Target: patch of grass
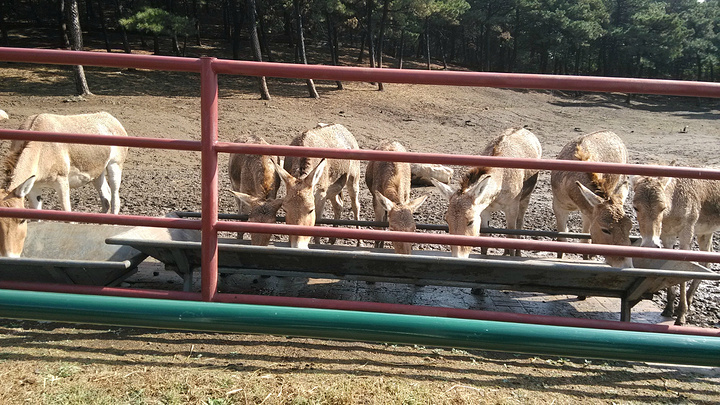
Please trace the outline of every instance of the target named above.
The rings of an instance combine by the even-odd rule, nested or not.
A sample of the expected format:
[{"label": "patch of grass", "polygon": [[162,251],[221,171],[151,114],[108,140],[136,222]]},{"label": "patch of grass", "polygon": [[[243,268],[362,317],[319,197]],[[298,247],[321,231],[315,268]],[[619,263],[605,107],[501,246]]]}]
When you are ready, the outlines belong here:
[{"label": "patch of grass", "polygon": [[42,403],[48,405],[83,405],[87,404],[100,405],[114,405],[120,402],[118,399],[101,390],[90,388],[86,386],[73,384],[74,385],[64,386],[52,392],[42,394]]}]

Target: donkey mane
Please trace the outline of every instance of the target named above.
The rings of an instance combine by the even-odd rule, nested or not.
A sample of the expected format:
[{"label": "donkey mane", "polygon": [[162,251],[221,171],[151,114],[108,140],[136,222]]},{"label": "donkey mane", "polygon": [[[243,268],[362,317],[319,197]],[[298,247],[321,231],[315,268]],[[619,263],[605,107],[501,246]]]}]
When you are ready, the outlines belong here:
[{"label": "donkey mane", "polygon": [[24,141],[22,145],[18,145],[19,147],[14,148],[9,151],[4,161],[5,180],[2,187],[8,188],[12,180],[12,176],[21,154],[25,149],[28,142]]},{"label": "donkey mane", "polygon": [[475,167],[467,172],[461,180],[460,185],[458,192],[461,193],[468,189],[485,175],[490,173],[491,167]]},{"label": "donkey mane", "polygon": [[[613,187],[608,183],[606,178],[600,173],[590,172],[592,173],[587,173],[590,178],[590,189],[600,197],[608,200],[612,198],[614,191]],[[585,149],[584,150],[580,144],[577,144],[575,156],[578,160],[585,161],[599,161],[599,159],[595,159],[591,152]]]}]

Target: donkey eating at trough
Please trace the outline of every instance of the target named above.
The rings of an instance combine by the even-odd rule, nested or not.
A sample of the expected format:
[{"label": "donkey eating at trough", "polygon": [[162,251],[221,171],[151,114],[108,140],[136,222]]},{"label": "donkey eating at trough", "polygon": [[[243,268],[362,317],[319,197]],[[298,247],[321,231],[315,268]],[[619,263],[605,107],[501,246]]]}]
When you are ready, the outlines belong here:
[{"label": "donkey eating at trough", "polygon": [[[5,163],[7,179],[6,189],[13,190],[30,178],[33,178],[31,188],[27,195],[31,208],[42,209],[42,189],[49,188],[58,192],[61,208],[66,211],[71,211],[70,195],[69,190],[92,182],[100,196],[103,213],[111,212],[117,214],[120,208],[119,190],[123,164],[127,155],[128,147],[26,141],[15,140],[11,144]],[[105,112],[91,114],[73,115],[40,114],[29,117],[19,129],[35,131],[127,136],[126,131],[117,119]]]},{"label": "donkey eating at trough", "polygon": [[[342,188],[347,187],[354,219],[359,221],[359,188],[360,164],[356,160],[311,158],[305,157],[286,157],[283,168],[276,164],[276,168],[286,187],[286,194],[282,206],[286,213],[287,224],[310,226],[315,224],[316,217],[322,217],[324,206],[327,199],[331,202],[335,219],[340,219],[342,207]],[[345,127],[339,124],[330,125],[321,124],[293,139],[291,146],[348,149],[359,149],[356,139]],[[310,236],[290,235],[291,247],[308,248]],[[330,244],[335,243],[335,238],[330,238]],[[315,238],[315,243],[319,242],[319,238]]]},{"label": "donkey eating at trough", "polygon": [[[568,232],[567,222],[570,212],[579,210],[582,216],[583,232],[590,232],[592,243],[618,245],[630,245],[629,234],[632,224],[622,207],[628,193],[628,185],[624,175],[562,171],[552,171],[551,176],[551,185],[553,197],[553,206],[558,232]],[[623,163],[627,163],[627,150],[621,139],[611,131],[599,131],[578,137],[564,146],[556,159],[570,160]],[[605,256],[605,262],[614,267],[633,267],[631,258],[612,256]],[[558,238],[559,241],[566,241],[566,238]],[[558,253],[558,258],[562,258],[562,253]]]},{"label": "donkey eating at trough", "polygon": [[[19,218],[7,217],[0,217],[0,257],[20,257],[22,252],[27,234],[27,220]],[[29,192],[34,181],[34,177],[31,177],[17,187],[11,190],[4,189],[0,189],[0,207],[11,208],[24,208],[25,197]]]},{"label": "donkey eating at trough", "polygon": [[[237,200],[239,214],[248,214],[248,222],[275,223],[276,215],[284,200],[276,198],[280,183],[280,178],[274,166],[280,162],[277,156],[235,154],[230,154],[228,169],[233,193]],[[265,246],[269,244],[272,234],[265,234],[253,233],[250,240],[253,245]],[[234,143],[268,144],[263,138],[252,135],[243,140],[237,138]],[[243,234],[239,233],[237,238],[242,239]]]},{"label": "donkey eating at trough", "polygon": [[[636,211],[643,247],[664,247],[672,250],[676,240],[679,240],[679,249],[690,250],[693,236],[696,235],[700,251],[711,251],[713,232],[720,230],[720,181],[683,178],[658,178],[642,176],[632,176],[631,181],[634,191],[633,206]],[[686,282],[680,283],[680,296],[676,322],[677,326],[685,324],[687,313],[700,282],[694,279],[686,292]],[[667,303],[662,315],[669,317],[674,315],[675,292],[672,285],[667,290]],[[707,267],[707,262],[701,264]]]},{"label": "donkey eating at trough", "polygon": [[[445,217],[451,234],[471,236],[478,236],[481,227],[488,227],[492,212],[504,211],[508,229],[521,229],[532,192],[536,186],[539,170],[490,167],[475,167],[465,175],[457,189],[433,179],[433,183],[449,201],[447,212]],[[533,133],[523,128],[511,128],[490,142],[481,155],[541,159],[542,151],[540,143]],[[468,258],[472,247],[452,245],[451,249],[453,257]],[[520,250],[506,249],[505,254],[520,256]],[[487,254],[487,248],[481,248],[483,254]]]},{"label": "donkey eating at trough", "polygon": [[[413,212],[426,200],[427,194],[410,201],[411,177],[411,168],[409,163],[401,162],[368,161],[365,179],[372,196],[375,217],[375,221],[389,221],[389,231],[415,232],[416,227]],[[406,152],[405,148],[398,142],[382,142],[375,150]],[[396,253],[403,254],[410,254],[412,245],[410,242],[400,242],[394,241],[393,246]],[[375,241],[375,247],[382,248],[385,241]]]}]

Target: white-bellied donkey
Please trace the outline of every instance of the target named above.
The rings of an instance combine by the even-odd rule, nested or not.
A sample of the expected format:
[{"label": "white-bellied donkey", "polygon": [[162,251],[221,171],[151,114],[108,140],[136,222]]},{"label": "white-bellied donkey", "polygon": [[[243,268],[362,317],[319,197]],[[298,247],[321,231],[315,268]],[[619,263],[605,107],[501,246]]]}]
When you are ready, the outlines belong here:
[{"label": "white-bellied donkey", "polygon": [[[42,208],[42,189],[49,188],[58,192],[61,208],[66,211],[71,211],[69,190],[92,182],[99,194],[102,204],[102,212],[118,214],[120,207],[119,191],[122,169],[127,153],[128,147],[27,141],[14,140],[11,144],[5,162],[6,179],[5,190],[11,190],[11,196],[27,196],[31,207],[37,209]],[[29,117],[18,129],[34,131],[128,136],[126,131],[117,119],[105,112],[91,114],[73,115],[40,114]]]},{"label": "white-bellied donkey", "polygon": [[[450,233],[455,235],[478,236],[481,227],[488,227],[492,212],[504,211],[508,229],[521,229],[524,223],[524,217],[530,198],[538,179],[538,170],[491,167],[475,167],[465,174],[458,189],[432,179],[433,183],[449,201],[445,218],[448,224]],[[523,128],[510,128],[490,142],[481,155],[541,159],[542,151],[540,143],[533,133]],[[472,247],[466,246],[451,246],[452,256],[465,258],[469,256]],[[520,250],[506,249],[505,254],[520,256]],[[482,253],[487,254],[487,248],[481,248]],[[510,238],[517,238],[512,234]]]},{"label": "white-bellied donkey", "polygon": [[[555,214],[558,232],[568,232],[567,222],[570,212],[579,210],[582,216],[583,232],[590,233],[592,243],[626,246],[630,244],[629,234],[632,224],[623,207],[629,188],[625,175],[566,171],[552,171],[551,176],[551,184],[553,196],[553,210]],[[611,131],[599,131],[578,137],[564,146],[556,159],[596,162],[627,163],[627,150],[621,139]],[[614,267],[632,267],[632,258],[616,256],[605,256],[605,262]],[[558,238],[560,242],[567,238]],[[562,253],[558,253],[558,257],[562,258]]]},{"label": "white-bellied donkey", "polygon": [[[690,250],[692,239],[696,235],[700,251],[711,251],[713,232],[720,230],[720,181],[683,178],[660,178],[640,176],[632,176],[631,181],[634,191],[633,206],[636,211],[643,247],[663,247],[672,249],[678,239],[680,249]],[[687,291],[685,282],[680,284],[680,296],[676,321],[677,326],[685,324],[687,314],[700,281],[694,279]],[[674,315],[675,292],[672,285],[667,290],[667,303],[662,315],[670,317]],[[700,263],[706,267],[708,263]]]},{"label": "white-bellied donkey", "polygon": [[[410,201],[411,177],[411,168],[409,163],[403,162],[369,161],[366,170],[365,180],[373,199],[373,205],[375,217],[375,221],[389,221],[389,231],[415,232],[416,227],[413,212],[426,200],[427,194]],[[406,152],[406,149],[398,142],[383,142],[374,150]],[[411,254],[412,242],[392,242],[395,252],[401,254]],[[375,247],[383,247],[384,241],[375,241]]]},{"label": "white-bellied donkey", "polygon": [[[277,192],[280,186],[280,178],[275,168],[275,164],[280,164],[277,156],[234,154],[230,154],[228,168],[233,194],[235,195],[238,206],[238,214],[248,214],[248,222],[275,223],[277,213],[282,205],[282,199],[277,199]],[[252,233],[250,236],[252,245],[268,246],[272,235],[268,234]],[[236,138],[235,143],[259,144],[268,144],[262,137],[251,135],[244,140]],[[237,238],[242,239],[243,233],[239,232]]]},{"label": "white-bellied donkey", "polygon": [[[286,194],[282,205],[286,213],[287,224],[310,226],[315,224],[316,216],[321,218],[326,200],[331,202],[335,219],[340,219],[342,207],[342,189],[347,185],[354,219],[359,221],[359,188],[360,166],[359,161],[342,159],[326,159],[302,157],[286,157],[283,168],[276,164],[276,168],[286,186]],[[299,146],[324,148],[359,149],[356,139],[345,127],[339,124],[330,125],[320,124],[318,126],[298,136],[291,142],[291,146]],[[290,235],[291,247],[308,248],[310,236]],[[335,243],[335,238],[330,238],[330,244]],[[315,238],[317,244],[320,238]]]}]

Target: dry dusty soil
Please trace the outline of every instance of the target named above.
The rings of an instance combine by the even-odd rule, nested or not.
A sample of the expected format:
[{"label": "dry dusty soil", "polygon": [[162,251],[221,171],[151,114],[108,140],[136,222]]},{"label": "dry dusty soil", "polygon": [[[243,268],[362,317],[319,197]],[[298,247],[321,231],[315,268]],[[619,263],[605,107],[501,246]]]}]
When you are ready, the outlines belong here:
[{"label": "dry dusty soil", "polygon": [[[719,378],[633,363],[584,360],[292,338],[85,327],[15,321],[0,322],[0,403],[262,403],[606,403],[717,403],[720,399]],[[636,97],[629,106],[621,94],[569,94],[556,92],[389,84],[382,93],[369,83],[346,83],[345,91],[334,90],[334,83],[318,82],[319,100],[307,98],[301,81],[270,79],[271,101],[259,101],[252,78],[222,76],[221,80],[219,138],[228,142],[254,133],[275,144],[288,144],[293,137],[321,122],[344,124],[356,136],[361,148],[373,148],[383,139],[400,140],[410,151],[477,155],[491,138],[510,126],[526,126],[540,138],[545,158],[553,158],[564,144],[580,134],[603,129],[613,130],[625,141],[633,163],[680,161],[686,165],[707,166],[720,164],[719,102],[672,97]],[[17,128],[26,116],[42,112],[69,114],[106,110],[118,118],[132,136],[199,140],[200,133],[199,82],[197,75],[133,70],[87,68],[88,80],[94,95],[83,99],[72,98],[73,88],[67,68],[1,63],[0,107],[11,115],[2,128]],[[162,215],[175,210],[200,210],[200,161],[198,153],[132,149],[123,174],[121,214]],[[542,173],[526,218],[526,228],[554,230],[548,173]],[[688,323],[718,328],[718,284],[703,283]],[[431,188],[416,188],[413,195],[431,195],[417,213],[418,222],[442,223],[446,202]],[[92,212],[99,208],[95,190],[90,185],[71,194],[75,209]],[[363,185],[361,218],[372,219],[370,197]],[[221,212],[233,212],[236,206],[229,193],[221,193]],[[221,173],[226,173],[227,158],[221,155]],[[572,226],[579,231],[579,217],[574,216]],[[52,196],[48,196],[48,206],[58,208]],[[419,249],[442,249],[446,247],[425,245]],[[226,177],[222,176],[221,187],[230,187]]]}]

